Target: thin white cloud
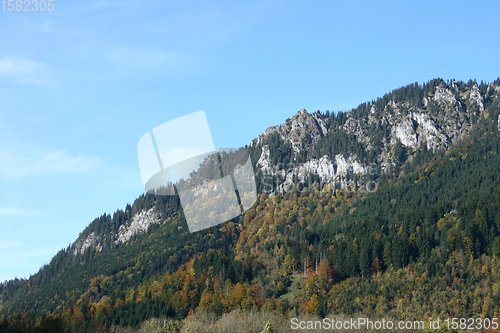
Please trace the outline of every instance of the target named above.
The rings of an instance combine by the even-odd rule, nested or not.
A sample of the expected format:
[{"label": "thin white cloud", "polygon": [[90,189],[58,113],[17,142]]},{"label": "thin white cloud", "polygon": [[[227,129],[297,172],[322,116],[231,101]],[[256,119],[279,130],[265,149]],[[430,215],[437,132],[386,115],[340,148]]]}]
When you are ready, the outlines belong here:
[{"label": "thin white cloud", "polygon": [[[0,250],[18,248],[26,246],[26,244],[21,242],[12,241],[0,240]],[[0,209],[1,211],[1,207]]]},{"label": "thin white cloud", "polygon": [[57,31],[54,26],[55,26],[55,21],[51,20],[43,20],[39,25],[39,32],[45,33],[56,32],[58,32]]},{"label": "thin white cloud", "polygon": [[[0,218],[3,217],[26,216],[35,215],[38,213],[36,212],[28,209],[24,209],[17,207],[0,207]],[[1,249],[1,244],[0,247]]]},{"label": "thin white cloud", "polygon": [[49,66],[43,63],[35,61],[22,59],[20,58],[7,57],[5,58],[0,58],[0,78],[6,80],[16,83],[55,87],[57,86],[56,82],[51,78]]},{"label": "thin white cloud", "polygon": [[99,10],[105,8],[111,8],[122,7],[126,8],[140,5],[141,3],[137,1],[97,1],[90,4],[89,9],[94,10]]},{"label": "thin white cloud", "polygon": [[15,150],[0,149],[0,175],[10,178],[17,179],[32,176],[46,175],[73,172],[84,172],[95,168],[102,164],[100,158],[93,156],[88,156],[80,154],[75,156],[69,154],[63,150],[53,151],[46,151],[39,149],[24,146]]},{"label": "thin white cloud", "polygon": [[113,64],[119,67],[122,72],[127,72],[162,71],[167,71],[169,72],[183,70],[189,63],[190,67],[196,60],[194,56],[181,52],[165,52],[154,49],[142,49],[133,47],[117,46],[113,46],[108,50],[107,55]]}]

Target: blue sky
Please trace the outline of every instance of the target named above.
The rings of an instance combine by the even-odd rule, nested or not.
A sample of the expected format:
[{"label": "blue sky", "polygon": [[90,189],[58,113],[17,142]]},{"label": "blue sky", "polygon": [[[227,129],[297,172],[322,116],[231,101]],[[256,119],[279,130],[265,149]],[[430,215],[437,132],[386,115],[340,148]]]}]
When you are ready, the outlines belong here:
[{"label": "blue sky", "polygon": [[499,1],[324,1],[310,2],[288,1],[54,1],[54,11],[11,12],[0,9],[0,281],[33,274],[59,250],[68,246],[95,217],[123,208],[143,192],[136,147],[139,138],[153,128],[175,118],[204,109],[216,147],[238,147],[247,144],[267,127],[282,123],[300,109],[330,111],[347,110],[399,87],[417,81],[421,83],[434,78],[492,81],[500,75],[498,18],[500,7]]}]

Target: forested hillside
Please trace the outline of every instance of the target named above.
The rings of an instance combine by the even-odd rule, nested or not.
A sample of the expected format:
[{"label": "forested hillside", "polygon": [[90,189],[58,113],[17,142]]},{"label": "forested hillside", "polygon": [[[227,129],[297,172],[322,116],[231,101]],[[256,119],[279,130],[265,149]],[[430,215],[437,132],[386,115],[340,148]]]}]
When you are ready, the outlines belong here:
[{"label": "forested hillside", "polygon": [[[104,214],[89,225],[74,244],[62,250],[36,274],[25,280],[12,280],[0,285],[0,332],[91,332],[132,329],[151,318],[167,317],[179,320],[183,331],[189,327],[189,319],[201,312],[213,313],[216,319],[225,313],[254,310],[279,316],[302,315],[362,315],[397,318],[499,317],[500,310],[500,188],[498,184],[500,159],[500,135],[499,131],[500,97],[500,79],[490,84],[436,80],[423,85],[411,84],[347,112],[309,114],[301,112],[281,126],[271,128],[245,148],[254,162],[259,197],[256,203],[245,214],[218,226],[194,233],[189,231],[177,196],[142,195],[132,204],[112,214]],[[139,221],[148,227],[134,234],[124,232]],[[227,157],[230,163],[237,164],[241,156],[238,152]]]}]

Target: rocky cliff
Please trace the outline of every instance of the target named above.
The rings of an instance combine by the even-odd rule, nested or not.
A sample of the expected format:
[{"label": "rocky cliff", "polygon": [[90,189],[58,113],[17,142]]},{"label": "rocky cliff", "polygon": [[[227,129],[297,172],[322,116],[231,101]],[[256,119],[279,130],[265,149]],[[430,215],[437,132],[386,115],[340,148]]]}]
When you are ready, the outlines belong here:
[{"label": "rocky cliff", "polygon": [[[404,161],[411,161],[415,152],[424,147],[430,151],[445,149],[468,133],[479,120],[488,118],[500,104],[500,89],[499,82],[479,85],[472,80],[467,84],[456,81],[447,82],[437,79],[422,86],[412,85],[398,89],[374,102],[367,103],[339,115],[317,113],[309,114],[304,108],[282,125],[272,126],[252,141],[251,146],[261,148],[261,155],[255,166],[266,175],[279,176],[284,182],[275,189],[281,192],[293,184],[293,178],[304,183],[306,174],[317,174],[325,185],[334,182],[347,183],[349,176],[354,174],[361,175],[395,168],[400,161],[394,158],[398,145],[402,146],[405,152]],[[322,145],[331,132],[341,135],[354,135],[363,152],[372,158],[363,160],[352,151],[347,150],[337,154],[311,154],[317,145]],[[282,144],[290,143],[295,154],[293,160],[285,166],[273,162],[273,156],[267,139],[274,133],[278,134]],[[307,156],[305,161],[298,161],[297,156]],[[494,120],[500,130],[500,117]],[[338,119],[332,122],[332,117]]]}]

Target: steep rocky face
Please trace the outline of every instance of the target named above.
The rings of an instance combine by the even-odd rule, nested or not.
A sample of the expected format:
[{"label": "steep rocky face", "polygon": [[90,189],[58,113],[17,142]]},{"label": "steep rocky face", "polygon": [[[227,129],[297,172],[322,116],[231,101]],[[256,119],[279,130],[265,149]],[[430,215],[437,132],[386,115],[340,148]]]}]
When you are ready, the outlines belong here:
[{"label": "steep rocky face", "polygon": [[101,244],[112,242],[115,244],[124,243],[128,241],[133,236],[139,233],[146,232],[152,224],[156,224],[160,223],[160,217],[154,206],[148,210],[144,210],[137,213],[129,220],[119,227],[118,233],[112,233],[108,235],[98,234],[94,231],[84,238],[79,238],[71,247],[73,255],[83,254],[87,248],[92,247],[99,251],[103,250]]},{"label": "steep rocky face", "polygon": [[482,97],[481,94],[477,85],[474,85],[471,90],[469,96],[470,107],[474,107],[475,105],[480,112],[484,111],[483,99],[483,95]]},{"label": "steep rocky face", "polygon": [[[477,83],[466,85],[462,82],[454,81],[448,84],[442,81],[426,90],[419,88],[420,98],[402,98],[395,93],[387,95],[393,97],[386,102],[368,103],[367,113],[359,112],[359,108],[345,112],[345,119],[342,124],[329,128],[329,118],[318,113],[309,114],[304,108],[282,125],[270,127],[262,134],[252,141],[252,146],[262,148],[262,153],[256,165],[265,175],[280,176],[283,180],[283,185],[278,187],[280,191],[292,184],[292,179],[305,181],[301,174],[310,173],[318,174],[323,183],[340,181],[345,183],[348,177],[343,170],[353,170],[349,174],[364,175],[373,163],[381,170],[395,165],[393,158],[396,145],[400,141],[411,161],[413,152],[423,145],[430,151],[449,147],[469,132],[481,117],[486,119],[489,115],[486,105],[497,104],[496,108],[500,108],[500,85],[493,83],[479,87]],[[355,153],[349,151],[338,154],[311,157],[303,164],[291,163],[290,168],[273,165],[270,147],[266,143],[266,138],[273,133],[278,133],[282,142],[290,142],[294,152],[310,151],[331,131],[341,131],[354,136],[366,152],[371,152],[372,160],[362,163]],[[500,115],[497,125],[500,131]]]},{"label": "steep rocky face", "polygon": [[148,210],[144,210],[134,216],[129,222],[125,224],[120,226],[118,232],[115,242],[115,244],[127,242],[132,236],[138,233],[145,232],[148,230],[151,224],[157,224],[161,222],[159,216],[154,207]]},{"label": "steep rocky face", "polygon": [[[400,118],[399,123],[392,127],[392,139],[397,138],[406,147],[416,148],[425,143],[428,149],[433,150],[438,148],[445,147],[452,141],[443,131],[439,131],[437,123],[427,114],[419,112],[412,112],[408,115]],[[390,141],[394,144],[394,140]]]},{"label": "steep rocky face", "polygon": [[295,165],[297,166],[286,170],[282,170],[277,172],[285,181],[275,189],[279,192],[288,191],[294,187],[294,178],[298,180],[298,182],[309,185],[310,180],[306,177],[311,174],[317,174],[321,181],[321,185],[331,185],[336,183],[343,187],[347,186],[348,182],[347,179],[349,175],[356,174],[363,174],[371,172],[370,166],[366,166],[360,163],[354,154],[348,157],[338,153],[332,160],[326,155],[318,159],[312,159],[302,164]]},{"label": "steep rocky face", "polygon": [[91,234],[84,239],[79,240],[73,244],[73,255],[82,254],[84,253],[87,248],[91,247],[95,247],[99,249],[101,248],[101,245],[100,240],[101,236],[95,234],[97,233],[93,232]]},{"label": "steep rocky face", "polygon": [[[391,138],[389,146],[394,144],[394,139],[398,139],[405,147],[416,148],[425,142],[428,149],[433,150],[446,147],[460,138],[470,130],[474,122],[474,116],[481,116],[484,111],[484,98],[481,94],[476,83],[470,90],[460,91],[453,83],[450,89],[441,85],[436,87],[434,93],[430,93],[422,99],[422,104],[409,106],[408,103],[390,101],[385,108],[378,116],[382,123],[386,123],[391,129]],[[363,133],[363,123],[358,120],[358,127],[352,127],[348,130],[357,136]],[[498,88],[491,84],[488,88]],[[385,145],[386,151],[392,148]]]},{"label": "steep rocky face", "polygon": [[[362,179],[364,175],[376,175],[393,169],[399,163],[395,157],[396,146],[400,143],[405,149],[405,153],[410,161],[414,152],[424,145],[431,151],[448,147],[467,134],[481,118],[496,122],[496,126],[500,132],[500,115],[495,114],[500,107],[500,87],[498,80],[485,86],[454,81],[448,84],[443,81],[426,90],[420,87],[417,94],[402,97],[393,92],[376,101],[346,112],[335,121],[320,112],[310,114],[304,108],[282,124],[270,127],[251,142],[251,146],[261,150],[260,158],[254,162],[258,170],[262,171],[263,177],[280,177],[280,182],[264,188],[270,193],[285,191],[298,183],[308,183],[310,174],[318,175],[322,184],[340,184],[345,187],[355,175]],[[93,232],[84,239],[78,239],[72,248],[74,254],[82,253],[89,247],[101,248],[101,244],[112,242],[116,244],[123,243],[139,232],[145,232],[152,223],[159,223],[159,215],[152,208],[138,213],[118,229],[117,234],[107,235],[98,235]],[[324,144],[332,133],[339,133],[349,135],[362,147],[364,154],[349,149],[338,152],[333,149],[330,153],[318,154],[316,148]],[[272,152],[281,151],[269,147],[268,140],[271,135],[277,135],[282,143],[292,146],[292,157],[286,165],[276,162]],[[217,165],[220,161],[213,156],[204,161],[206,165]],[[340,144],[334,141],[333,146]]]},{"label": "steep rocky face", "polygon": [[317,113],[313,114],[309,114],[305,109],[302,109],[290,119],[288,119],[282,126],[278,125],[267,128],[259,137],[253,140],[251,144],[252,146],[256,146],[263,142],[270,134],[277,132],[279,135],[281,140],[290,142],[295,152],[298,152],[304,149],[307,149],[319,141],[328,131],[327,122],[322,116]]},{"label": "steep rocky face", "polygon": [[271,173],[273,173],[275,167],[270,160],[270,152],[268,144],[261,147],[262,151],[259,159],[256,165],[261,169],[264,174]]}]

